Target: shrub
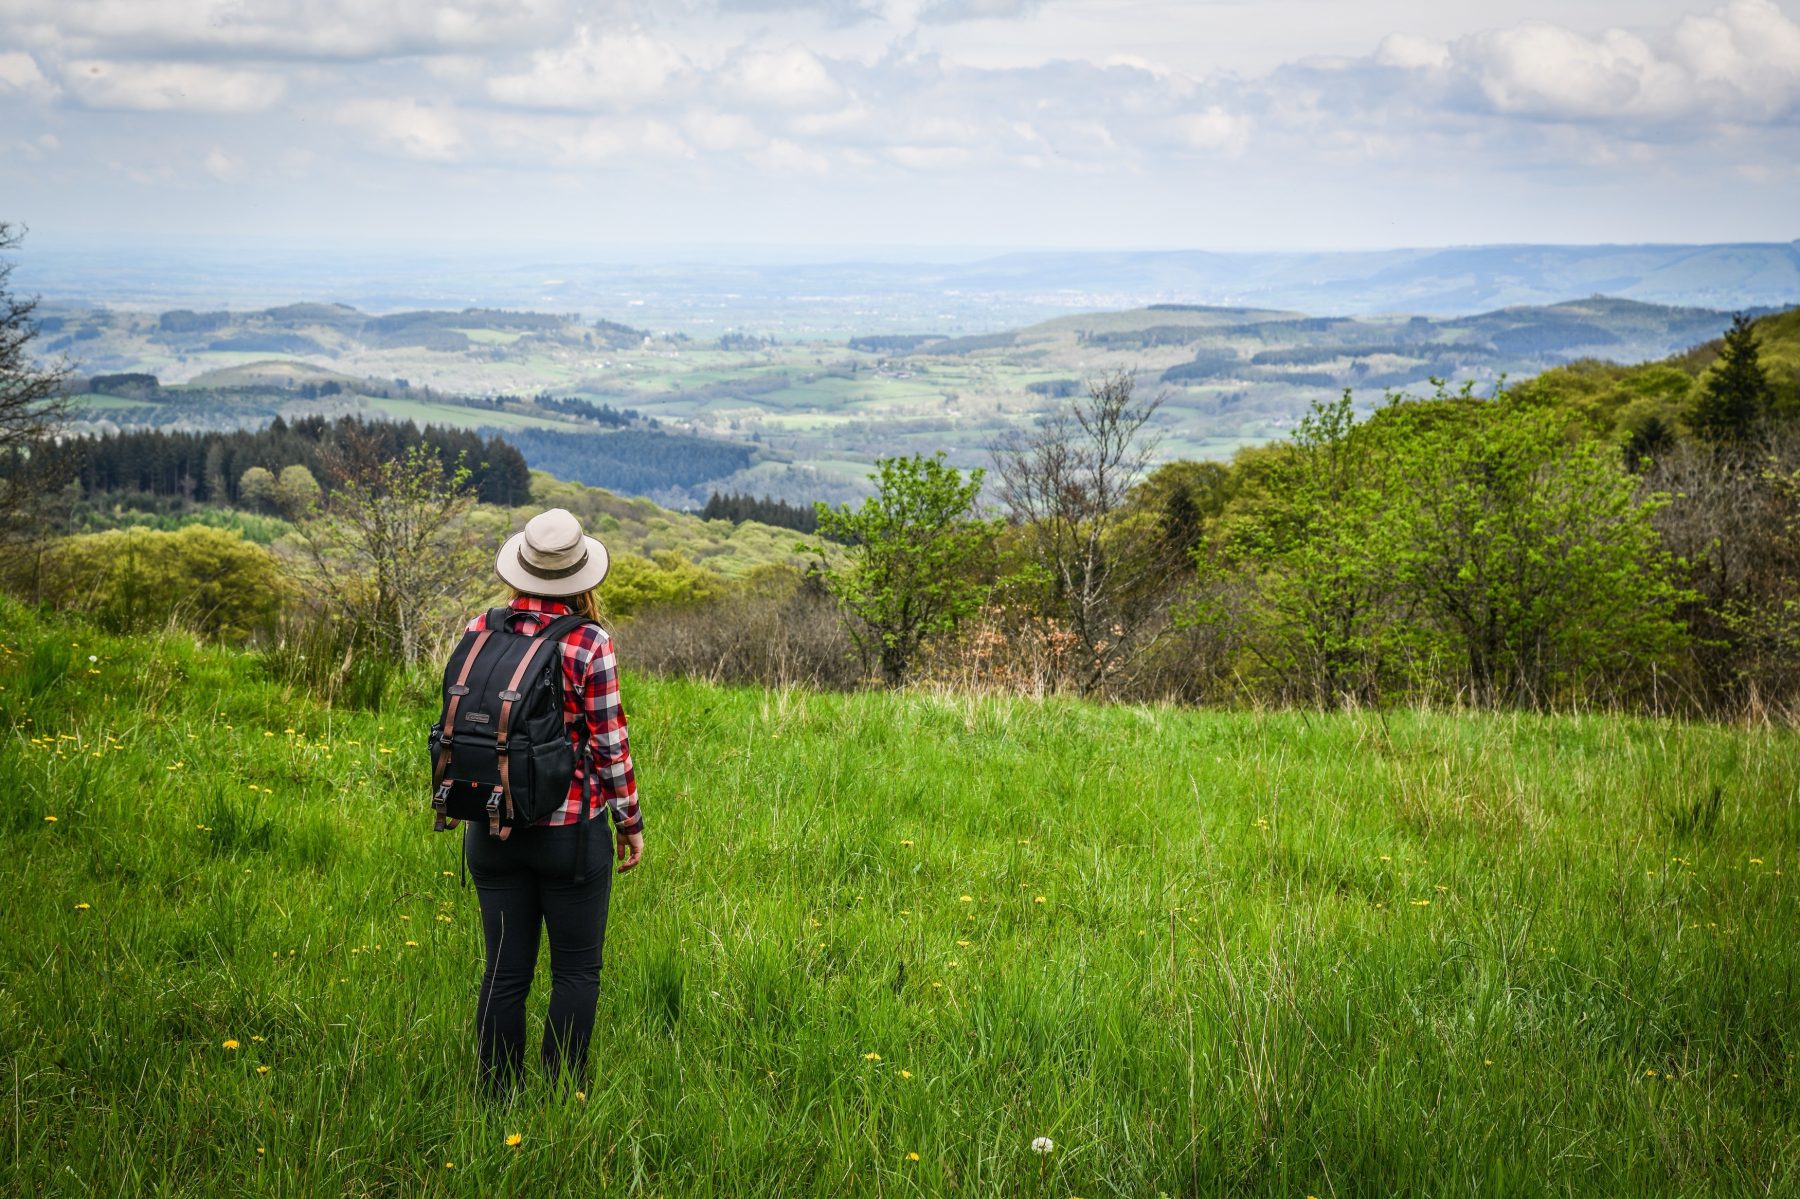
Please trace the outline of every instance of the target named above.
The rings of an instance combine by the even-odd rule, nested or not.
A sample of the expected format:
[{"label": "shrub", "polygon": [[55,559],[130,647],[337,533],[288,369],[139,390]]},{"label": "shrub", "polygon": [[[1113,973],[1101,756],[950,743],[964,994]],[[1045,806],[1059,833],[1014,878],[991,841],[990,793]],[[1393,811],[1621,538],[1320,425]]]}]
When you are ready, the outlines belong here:
[{"label": "shrub", "polygon": [[56,607],[86,613],[109,632],[136,632],[174,622],[222,640],[240,640],[272,627],[290,590],[270,552],[234,531],[195,525],[169,532],[138,528],[115,530],[66,538],[52,546],[45,565],[41,594]]}]

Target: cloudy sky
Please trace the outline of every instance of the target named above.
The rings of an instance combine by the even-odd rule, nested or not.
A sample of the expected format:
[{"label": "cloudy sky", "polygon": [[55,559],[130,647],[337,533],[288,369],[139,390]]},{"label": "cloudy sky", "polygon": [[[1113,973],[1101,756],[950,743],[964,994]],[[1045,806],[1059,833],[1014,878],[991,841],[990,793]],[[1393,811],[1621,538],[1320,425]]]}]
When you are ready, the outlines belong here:
[{"label": "cloudy sky", "polygon": [[1502,242],[1790,240],[1800,236],[1800,0],[774,0],[0,0],[0,218],[28,223],[35,237],[254,235],[386,244],[532,242],[638,247],[697,243],[784,246],[1326,248]]}]

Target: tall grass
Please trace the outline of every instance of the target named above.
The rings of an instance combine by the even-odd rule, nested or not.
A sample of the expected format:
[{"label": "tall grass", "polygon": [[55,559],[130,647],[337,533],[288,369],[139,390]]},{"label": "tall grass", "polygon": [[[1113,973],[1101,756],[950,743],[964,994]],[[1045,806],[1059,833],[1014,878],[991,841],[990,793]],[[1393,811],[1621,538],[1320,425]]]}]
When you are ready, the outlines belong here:
[{"label": "tall grass", "polygon": [[4,607],[0,655],[0,899],[8,918],[0,942],[0,1184],[17,1194],[1111,1195],[1783,1194],[1799,1189],[1800,759],[1791,733],[1591,716],[1219,713],[918,694],[825,695],[626,678],[649,840],[642,868],[616,879],[594,1058],[582,1099],[533,1086],[510,1108],[475,1100],[472,1012],[481,954],[474,893],[458,886],[456,841],[429,833],[423,743],[430,712],[404,687],[373,711],[325,707],[245,658],[173,637],[110,638]]}]

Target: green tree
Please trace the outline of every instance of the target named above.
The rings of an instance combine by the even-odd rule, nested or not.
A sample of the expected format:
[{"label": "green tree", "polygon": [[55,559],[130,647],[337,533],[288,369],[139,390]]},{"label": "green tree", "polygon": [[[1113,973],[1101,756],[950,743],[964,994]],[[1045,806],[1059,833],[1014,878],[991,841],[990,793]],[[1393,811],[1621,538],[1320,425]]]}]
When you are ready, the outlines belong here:
[{"label": "green tree", "polygon": [[[70,472],[72,456],[50,452],[54,433],[67,413],[63,387],[68,371],[65,365],[46,366],[34,360],[29,347],[37,335],[34,299],[21,298],[9,289],[12,261],[0,257],[0,552],[8,556],[21,547],[29,550],[40,544],[44,533],[40,519],[45,501],[54,496]],[[0,256],[18,247],[24,232],[13,224],[0,220]]]},{"label": "green tree", "polygon": [[261,466],[251,466],[242,473],[238,481],[238,496],[240,504],[258,511],[266,511],[274,506],[277,493],[277,481],[272,472]]},{"label": "green tree", "polygon": [[349,435],[325,460],[333,485],[329,493],[296,521],[295,531],[308,560],[310,593],[352,624],[354,641],[391,660],[411,664],[428,648],[429,630],[442,629],[461,607],[460,598],[473,580],[484,580],[483,551],[466,520],[476,502],[468,469],[460,461],[450,470],[435,451],[422,443],[409,446],[399,458],[383,458],[372,434]]},{"label": "green tree", "polygon": [[1754,327],[1748,317],[1739,312],[1724,337],[1719,357],[1704,381],[1688,415],[1688,424],[1699,439],[1712,444],[1742,443],[1750,439],[1770,413],[1775,395],[1761,365]]},{"label": "green tree", "polygon": [[933,456],[889,457],[876,460],[875,493],[853,512],[846,504],[835,510],[816,502],[819,536],[848,547],[839,552],[823,544],[802,544],[798,550],[815,555],[826,586],[849,619],[845,623],[866,664],[873,659],[889,687],[901,685],[925,640],[949,632],[978,607],[986,589],[979,571],[998,532],[1000,521],[978,518],[975,508],[984,472],[976,467],[966,479],[939,454]]},{"label": "green tree", "polygon": [[1392,561],[1384,546],[1386,504],[1379,432],[1357,424],[1349,389],[1335,401],[1316,402],[1297,426],[1292,442],[1274,452],[1250,456],[1239,469],[1255,477],[1243,483],[1243,494],[1222,517],[1216,542],[1197,554],[1211,596],[1217,592],[1221,573],[1239,574],[1246,585],[1243,603],[1230,608],[1207,602],[1187,616],[1204,621],[1234,611],[1245,624],[1243,640],[1292,697],[1327,706],[1348,698],[1366,702],[1376,699],[1388,642],[1399,633]]},{"label": "green tree", "polygon": [[1397,404],[1380,413],[1385,453],[1383,554],[1391,555],[1401,596],[1462,663],[1466,693],[1478,703],[1538,706],[1593,693],[1671,653],[1684,638],[1675,608],[1687,595],[1675,583],[1675,565],[1650,520],[1662,499],[1642,496],[1617,447],[1588,438],[1568,439],[1564,414],[1550,404],[1501,394],[1490,400],[1440,396]]},{"label": "green tree", "polygon": [[283,468],[274,484],[272,500],[280,511],[291,518],[301,517],[316,508],[322,498],[322,488],[310,470],[302,464],[293,464]]}]

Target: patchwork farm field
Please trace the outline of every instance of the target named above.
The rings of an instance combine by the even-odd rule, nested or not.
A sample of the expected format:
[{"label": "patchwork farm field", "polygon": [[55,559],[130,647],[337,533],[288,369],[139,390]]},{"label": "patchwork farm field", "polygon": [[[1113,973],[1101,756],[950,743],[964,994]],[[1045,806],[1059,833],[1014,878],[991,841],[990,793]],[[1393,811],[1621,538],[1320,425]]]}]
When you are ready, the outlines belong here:
[{"label": "patchwork farm field", "polygon": [[958,1195],[1007,1196],[1780,1195],[1800,1189],[1800,755],[1792,732],[1598,716],[1209,712],[931,695],[769,692],[627,676],[625,696],[648,826],[645,862],[615,882],[595,1058],[580,1096],[531,1088],[510,1108],[475,1101],[472,1020],[481,953],[474,892],[459,886],[456,840],[429,832],[422,743],[436,700],[429,672],[400,679],[377,711],[328,709],[273,681],[256,659],[170,637],[113,638],[6,603],[0,610],[1,847],[0,1058],[6,1065],[0,1180],[9,1195]]}]

